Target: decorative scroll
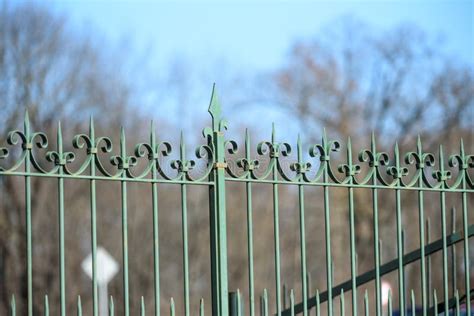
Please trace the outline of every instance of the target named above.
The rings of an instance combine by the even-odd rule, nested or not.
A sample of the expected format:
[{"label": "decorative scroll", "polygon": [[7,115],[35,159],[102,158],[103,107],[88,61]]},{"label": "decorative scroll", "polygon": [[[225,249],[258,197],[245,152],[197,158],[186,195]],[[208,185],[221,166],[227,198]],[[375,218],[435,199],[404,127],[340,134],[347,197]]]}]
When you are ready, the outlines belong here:
[{"label": "decorative scroll", "polygon": [[[104,136],[96,137],[93,119],[90,120],[89,133],[74,135],[71,145],[75,152],[65,152],[60,122],[57,129],[57,143],[55,147],[49,145],[48,138],[44,132],[35,132],[31,131],[28,113],[25,114],[23,131],[17,130],[11,131],[7,137],[7,146],[0,148],[0,173],[7,174],[21,173],[54,175],[61,174],[73,177],[97,175],[101,177],[110,178],[137,179],[160,179],[166,181],[178,181],[201,182],[207,180],[214,163],[214,150],[207,128],[203,132],[203,136],[209,143],[198,146],[195,151],[195,159],[189,159],[186,155],[184,140],[182,135],[179,147],[179,158],[171,161],[168,157],[173,153],[172,145],[168,142],[157,142],[153,122],[151,128],[149,142],[136,144],[133,154],[127,153],[126,138],[124,129],[121,130],[118,155],[112,155],[113,149],[112,139]],[[13,148],[19,149],[19,153],[7,167],[5,162]],[[196,159],[200,159],[205,166],[204,170],[193,170],[196,165]],[[83,161],[76,161],[81,151],[85,154]],[[143,160],[145,167],[139,169],[137,165]],[[49,162],[49,169],[44,166],[44,161]],[[107,162],[103,155],[111,155]],[[73,163],[78,164],[78,167],[72,168]],[[40,156],[39,151],[47,153]]]},{"label": "decorative scroll", "polygon": [[272,135],[272,141],[264,141],[259,143],[256,148],[256,157],[251,157],[250,137],[247,131],[245,137],[245,158],[233,159],[239,150],[237,142],[229,139],[226,143],[228,167],[227,172],[229,178],[268,181],[275,180],[275,173],[279,182],[311,184],[328,184],[351,185],[356,186],[373,185],[389,187],[443,189],[474,189],[473,175],[468,171],[474,169],[474,155],[465,153],[463,141],[461,140],[459,153],[450,155],[446,165],[444,158],[444,152],[441,145],[437,154],[438,160],[433,153],[424,152],[420,138],[418,136],[416,150],[402,155],[399,150],[398,143],[394,145],[393,155],[377,150],[375,136],[372,135],[370,148],[361,150],[358,154],[357,161],[352,158],[353,153],[350,137],[347,142],[345,162],[334,163],[333,154],[341,151],[341,143],[336,140],[329,140],[324,131],[321,143],[309,146],[309,161],[305,161],[302,154],[303,150],[300,138],[298,136],[296,155],[292,155],[292,147],[287,143],[279,143],[275,141],[275,133],[273,128]]}]

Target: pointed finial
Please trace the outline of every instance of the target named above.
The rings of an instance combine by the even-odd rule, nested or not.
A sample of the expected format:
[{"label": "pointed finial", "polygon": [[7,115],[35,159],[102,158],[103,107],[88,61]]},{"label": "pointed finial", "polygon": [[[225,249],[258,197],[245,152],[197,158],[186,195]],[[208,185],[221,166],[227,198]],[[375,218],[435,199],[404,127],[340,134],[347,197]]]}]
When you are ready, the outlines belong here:
[{"label": "pointed finial", "polygon": [[352,165],[352,149],[351,138],[352,137],[348,136],[347,141],[347,159],[348,164]]},{"label": "pointed finial", "polygon": [[77,302],[77,316],[82,316],[82,308],[80,295],[78,295]]},{"label": "pointed finial", "polygon": [[45,295],[44,298],[44,315],[47,316],[49,315],[49,306],[48,295]]},{"label": "pointed finial", "polygon": [[95,131],[93,115],[91,115],[89,121],[89,136],[92,142],[94,142],[95,136]]},{"label": "pointed finial", "polygon": [[182,161],[185,157],[185,150],[186,152],[185,146],[184,135],[182,130],[181,129],[180,136],[180,158]]},{"label": "pointed finial", "polygon": [[141,300],[140,313],[141,316],[145,316],[145,305],[144,298],[145,297],[141,296]]},{"label": "pointed finial", "polygon": [[271,137],[272,143],[275,143],[276,139],[276,135],[275,124],[276,123],[272,122],[272,132]]},{"label": "pointed finial", "polygon": [[15,297],[13,294],[10,301],[10,305],[11,315],[14,316],[16,315],[16,304]]},{"label": "pointed finial", "polygon": [[443,170],[444,168],[444,156],[443,147],[440,143],[439,148],[439,163],[440,167],[439,165],[440,170]]},{"label": "pointed finial", "polygon": [[155,128],[154,122],[155,121],[151,120],[150,125],[150,143],[154,151],[154,147],[156,143],[156,139]]},{"label": "pointed finial", "polygon": [[170,302],[170,315],[173,316],[175,315],[175,310],[174,301],[173,297],[171,297]]},{"label": "pointed finial", "polygon": [[24,120],[24,130],[25,136],[29,136],[30,132],[30,122],[28,110],[25,111]]},{"label": "pointed finial", "polygon": [[63,142],[62,137],[62,133],[61,122],[59,119],[57,129],[57,145],[59,153],[62,153]]},{"label": "pointed finial", "polygon": [[120,139],[121,155],[124,156],[125,156],[126,150],[126,144],[125,131],[123,126],[122,125],[120,135]]},{"label": "pointed finial", "polygon": [[301,164],[303,158],[302,157],[302,146],[300,133],[298,133],[297,138],[297,152],[298,160]]},{"label": "pointed finial", "polygon": [[422,151],[422,146],[421,137],[418,133],[417,140],[417,149],[420,154]]},{"label": "pointed finial", "polygon": [[323,147],[325,145],[327,141],[327,136],[326,129],[324,126],[322,136],[322,143]]},{"label": "pointed finial", "polygon": [[376,142],[375,133],[376,132],[372,131],[371,136],[371,149],[374,154],[376,150]]},{"label": "pointed finial", "polygon": [[109,316],[113,316],[114,314],[114,301],[112,296],[110,296],[109,305]]},{"label": "pointed finial", "polygon": [[463,158],[465,153],[464,147],[464,144],[463,139],[461,136],[460,143],[460,153]]},{"label": "pointed finial", "polygon": [[219,127],[219,123],[221,119],[221,106],[219,102],[217,93],[216,84],[214,83],[213,85],[211,97],[209,106],[208,111],[211,115],[212,119],[212,123],[214,131],[218,131]]},{"label": "pointed finial", "polygon": [[200,300],[200,312],[199,314],[200,316],[204,316],[204,300],[202,297]]}]

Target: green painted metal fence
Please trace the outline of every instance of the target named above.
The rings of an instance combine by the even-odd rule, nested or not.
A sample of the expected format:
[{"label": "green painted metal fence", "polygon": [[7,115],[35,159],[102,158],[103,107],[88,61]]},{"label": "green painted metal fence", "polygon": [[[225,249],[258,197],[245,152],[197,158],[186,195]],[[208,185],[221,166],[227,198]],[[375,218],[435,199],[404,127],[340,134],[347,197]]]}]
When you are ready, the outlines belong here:
[{"label": "green painted metal fence", "polygon": [[[341,149],[341,144],[323,134],[321,142],[310,147],[308,153],[304,152],[301,138],[297,140],[296,158],[292,159],[292,148],[288,143],[277,142],[274,128],[270,141],[260,142],[257,147],[257,158],[253,158],[249,133],[245,135],[244,156],[238,159],[231,158],[237,153],[238,145],[235,141],[225,139],[226,122],[221,118],[221,109],[213,90],[209,109],[212,119],[212,126],[202,131],[206,142],[196,150],[196,158],[206,160],[206,169],[197,177],[191,171],[197,162],[187,157],[182,135],[178,159],[171,162],[171,167],[177,171],[176,176],[167,175],[163,158],[171,153],[171,144],[157,141],[153,125],[148,143],[137,144],[134,154],[127,153],[125,132],[122,128],[120,139],[120,154],[112,157],[113,172],[99,159],[98,152],[111,153],[113,144],[110,138],[96,135],[92,118],[88,133],[75,136],[72,142],[73,148],[86,151],[86,159],[74,171],[69,166],[75,159],[74,153],[64,151],[61,127],[58,123],[56,148],[46,153],[46,159],[55,166],[47,171],[38,161],[34,148],[48,149],[48,141],[45,133],[33,131],[26,113],[23,130],[11,131],[7,138],[8,146],[0,149],[0,160],[8,157],[10,146],[21,145],[21,153],[11,166],[0,166],[0,177],[15,176],[24,178],[25,196],[26,230],[27,314],[33,315],[33,287],[32,250],[35,246],[32,239],[32,177],[56,179],[58,193],[59,243],[60,315],[66,315],[66,297],[64,219],[65,213],[64,180],[80,179],[89,181],[93,269],[92,290],[94,316],[98,316],[97,251],[97,228],[96,189],[97,181],[115,181],[120,183],[121,189],[123,308],[125,315],[130,315],[129,296],[127,214],[127,184],[134,182],[148,183],[151,187],[153,220],[154,296],[155,306],[160,306],[160,265],[158,229],[159,211],[158,186],[166,184],[179,184],[181,196],[184,291],[184,313],[191,316],[188,246],[187,187],[193,185],[209,187],[209,200],[212,308],[212,315],[256,315],[259,308],[261,315],[269,315],[273,305],[277,315],[311,314],[313,310],[319,316],[324,304],[328,315],[333,315],[335,311],[334,299],[339,298],[339,310],[342,315],[345,310],[345,293],[351,292],[351,314],[356,315],[362,311],[366,315],[390,315],[396,311],[401,315],[448,313],[452,312],[471,314],[471,300],[469,239],[474,235],[474,225],[469,222],[472,211],[468,204],[468,195],[474,194],[474,180],[471,172],[474,167],[474,155],[466,153],[461,140],[458,153],[452,154],[446,162],[442,146],[436,156],[425,151],[419,138],[415,150],[402,155],[396,143],[392,156],[378,150],[374,135],[369,148],[359,152],[358,159],[354,159],[350,138],[347,142],[346,162],[340,162],[335,170],[331,154]],[[257,183],[270,185],[272,189],[274,240],[274,302],[270,302],[267,289],[259,297],[255,290],[252,186]],[[229,293],[227,251],[226,210],[226,183],[242,182],[246,189],[248,298],[239,291]],[[295,292],[282,283],[281,274],[279,188],[282,184],[297,188],[299,225],[301,297],[295,297]],[[326,290],[312,295],[307,265],[305,219],[305,187],[322,187],[323,193],[325,240],[325,266],[320,268],[326,272]],[[331,235],[331,205],[339,201],[331,201],[331,191],[337,188],[347,190],[349,223],[350,279],[339,284],[334,283]],[[354,189],[370,190],[372,199],[374,247],[373,269],[364,273],[358,272],[355,226]],[[379,192],[388,190],[394,194],[397,257],[382,264],[378,217],[379,207]],[[401,193],[407,191],[417,192],[419,249],[406,253],[404,249],[404,228],[402,224],[403,201]],[[442,236],[440,240],[431,241],[425,229],[424,201],[426,192],[438,194],[441,217]],[[448,232],[446,196],[450,192],[461,197],[462,230]],[[414,290],[406,291],[404,267],[414,262],[420,265],[421,302],[415,302]],[[430,284],[431,267],[430,256],[441,251],[443,289],[439,301]],[[387,307],[383,308],[381,278],[394,270],[398,278],[398,302],[393,302],[389,292]],[[448,252],[454,252],[457,243],[462,243],[464,262],[451,264],[451,269],[464,266],[462,279],[457,280],[458,273],[451,271],[452,282],[465,290],[459,293],[457,286],[449,290]],[[369,292],[360,293],[359,287],[370,282],[375,283],[375,309],[369,310]],[[140,159],[147,162],[147,167],[137,175],[134,169]],[[109,314],[114,316],[114,301],[109,299]],[[48,297],[44,296],[45,315],[49,314]],[[10,307],[11,315],[16,315],[14,296]],[[170,300],[170,314],[175,315],[175,302]],[[77,314],[82,315],[81,300],[77,299]],[[204,315],[204,301],[200,300],[199,314]],[[140,314],[145,316],[145,304],[142,297]],[[362,164],[367,172],[360,176]],[[260,307],[256,307],[257,295],[260,299]],[[155,315],[159,315],[161,308],[155,308]],[[266,163],[261,162],[260,157],[267,158]],[[451,169],[458,170],[454,178]],[[414,311],[418,304],[422,309]]]}]

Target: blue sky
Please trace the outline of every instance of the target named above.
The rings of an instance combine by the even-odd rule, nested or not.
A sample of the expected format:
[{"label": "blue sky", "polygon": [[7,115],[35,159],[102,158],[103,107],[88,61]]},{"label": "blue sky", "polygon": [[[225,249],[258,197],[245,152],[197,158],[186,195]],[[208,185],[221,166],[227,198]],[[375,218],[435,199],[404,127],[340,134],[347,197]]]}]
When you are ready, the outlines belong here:
[{"label": "blue sky", "polygon": [[190,60],[219,59],[239,67],[248,67],[254,69],[267,69],[279,66],[293,41],[302,38],[310,38],[331,22],[341,16],[352,16],[365,22],[375,29],[387,29],[405,22],[414,23],[433,36],[441,35],[444,49],[454,57],[474,64],[474,1],[434,1],[358,1],[308,2],[304,1],[272,2],[268,1],[240,2],[187,2],[181,1],[160,3],[156,2],[80,1],[52,2],[53,7],[71,16],[78,25],[91,25],[106,37],[114,41],[128,38],[138,50],[149,50],[151,58],[160,66],[176,56],[186,57]]}]

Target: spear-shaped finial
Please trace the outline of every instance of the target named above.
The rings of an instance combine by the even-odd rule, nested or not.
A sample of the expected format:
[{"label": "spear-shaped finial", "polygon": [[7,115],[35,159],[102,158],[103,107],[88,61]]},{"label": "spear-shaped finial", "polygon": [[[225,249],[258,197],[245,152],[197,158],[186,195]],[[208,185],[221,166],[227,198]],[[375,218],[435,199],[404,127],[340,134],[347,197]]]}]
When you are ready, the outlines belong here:
[{"label": "spear-shaped finial", "polygon": [[77,302],[77,316],[82,316],[82,307],[80,295],[78,295]]},{"label": "spear-shaped finial", "polygon": [[300,162],[301,163],[303,158],[302,157],[302,148],[301,137],[299,133],[298,132],[297,139],[297,154],[298,162]]},{"label": "spear-shaped finial", "polygon": [[376,140],[375,133],[376,132],[372,131],[371,136],[371,150],[374,155],[376,151]]},{"label": "spear-shaped finial", "polygon": [[174,316],[175,314],[175,306],[173,297],[171,297],[170,302],[170,316]]},{"label": "spear-shaped finial", "polygon": [[114,301],[112,296],[110,296],[109,305],[109,316],[114,316]]},{"label": "spear-shaped finial", "polygon": [[13,294],[10,301],[10,311],[11,316],[15,316],[16,314],[16,304],[15,297]]},{"label": "spear-shaped finial", "polygon": [[89,137],[92,143],[93,142],[94,144],[95,140],[95,133],[94,120],[93,115],[91,115],[89,121]]},{"label": "spear-shaped finial", "polygon": [[154,122],[155,121],[151,120],[150,125],[150,145],[151,145],[153,150],[155,150],[154,148],[156,144],[156,138]]},{"label": "spear-shaped finial", "polygon": [[181,129],[180,136],[180,159],[183,161],[185,159],[186,151],[184,137],[183,131]]},{"label": "spear-shaped finial", "polygon": [[126,140],[124,127],[122,125],[120,135],[120,148],[121,156],[124,157],[126,156]]},{"label": "spear-shaped finial", "polygon": [[204,311],[205,313],[204,306],[204,300],[202,297],[200,300],[200,311],[199,315],[202,316],[204,316]]},{"label": "spear-shaped finial", "polygon": [[145,297],[141,296],[141,300],[140,313],[141,316],[145,316],[145,305],[144,298]]},{"label": "spear-shaped finial", "polygon": [[24,119],[24,133],[27,138],[29,137],[30,133],[30,122],[28,110],[25,110]]},{"label": "spear-shaped finial", "polygon": [[276,135],[275,124],[276,123],[272,122],[272,130],[271,139],[272,143],[275,143],[276,141]]},{"label": "spear-shaped finial", "polygon": [[58,121],[57,132],[57,145],[59,154],[62,154],[63,150],[63,143],[62,134],[61,121]]},{"label": "spear-shaped finial", "polygon": [[218,131],[219,129],[219,123],[221,119],[221,107],[217,94],[216,84],[214,83],[213,85],[211,97],[209,106],[208,111],[211,115],[212,119],[212,126],[214,131]]},{"label": "spear-shaped finial", "polygon": [[49,304],[48,295],[45,295],[44,298],[44,314],[45,316],[49,316]]},{"label": "spear-shaped finial", "polygon": [[352,165],[352,149],[351,138],[352,137],[348,136],[347,141],[347,161],[348,165]]}]

